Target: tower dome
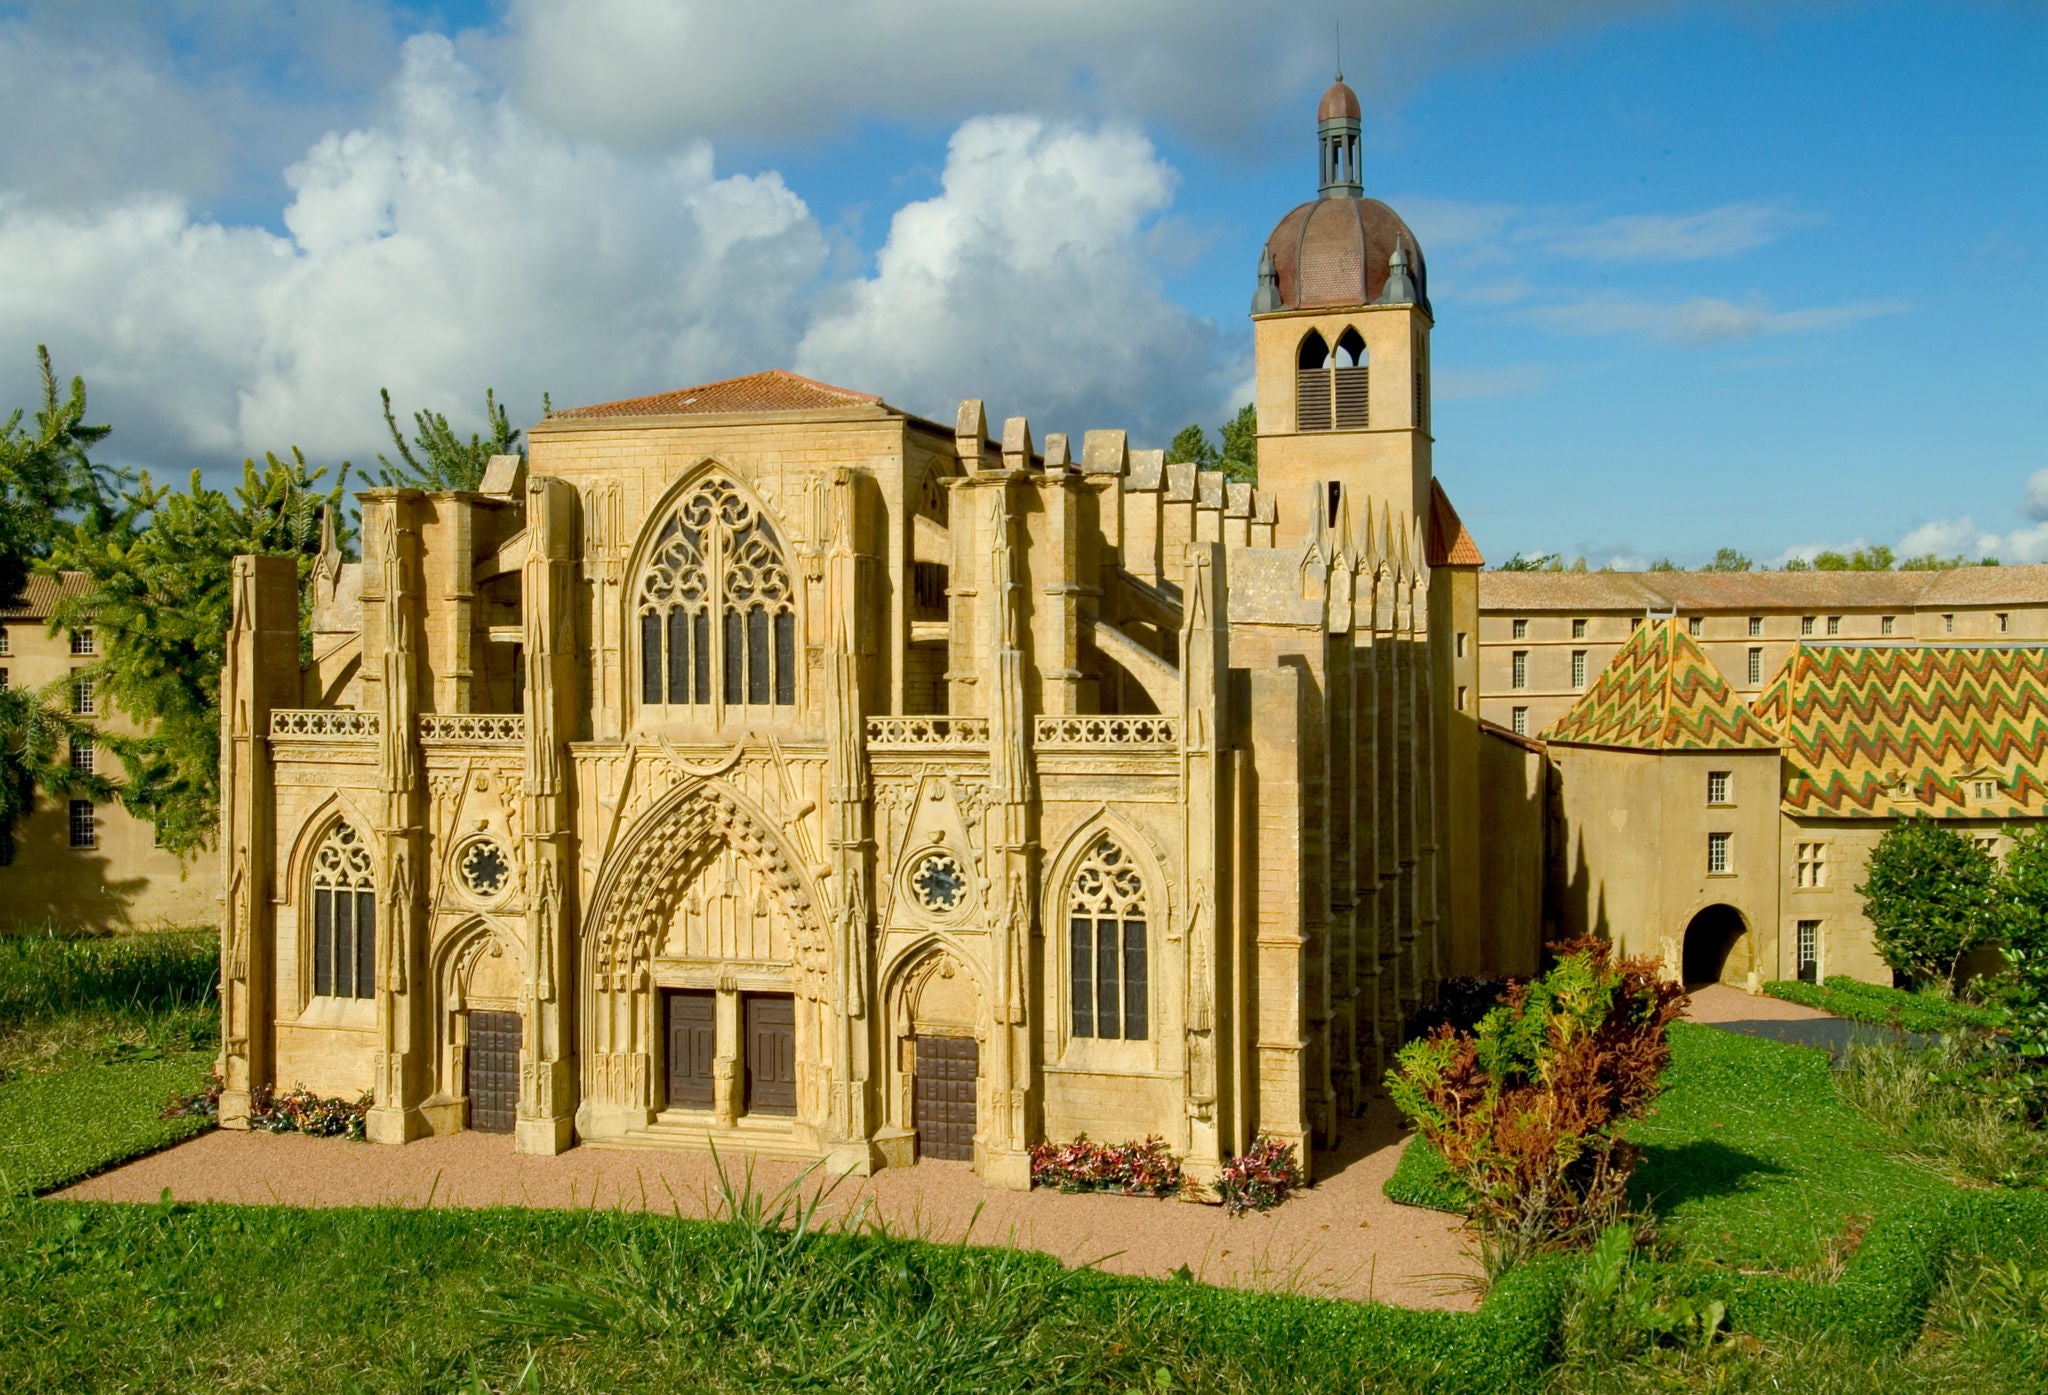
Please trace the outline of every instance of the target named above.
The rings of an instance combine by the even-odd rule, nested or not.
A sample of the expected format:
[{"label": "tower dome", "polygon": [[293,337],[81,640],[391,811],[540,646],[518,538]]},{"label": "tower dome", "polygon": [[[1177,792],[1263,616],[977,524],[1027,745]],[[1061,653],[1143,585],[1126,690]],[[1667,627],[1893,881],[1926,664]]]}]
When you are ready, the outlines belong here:
[{"label": "tower dome", "polygon": [[[1287,212],[1269,236],[1261,259],[1260,286],[1253,312],[1368,305],[1388,297],[1388,303],[1414,303],[1429,312],[1426,267],[1420,243],[1398,214],[1381,201],[1363,196],[1357,157],[1361,116],[1360,100],[1339,73],[1318,106],[1320,196]],[[1394,272],[1397,252],[1406,277]]]}]

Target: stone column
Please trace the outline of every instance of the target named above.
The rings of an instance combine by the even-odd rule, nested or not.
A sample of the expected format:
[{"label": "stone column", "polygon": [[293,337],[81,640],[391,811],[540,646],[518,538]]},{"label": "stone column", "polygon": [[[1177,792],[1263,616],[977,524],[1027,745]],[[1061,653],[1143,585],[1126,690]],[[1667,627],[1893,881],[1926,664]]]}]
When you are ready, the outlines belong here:
[{"label": "stone column", "polygon": [[1229,1072],[1236,1053],[1232,1039],[1244,1026],[1230,1010],[1228,994],[1236,919],[1229,838],[1232,827],[1225,691],[1229,673],[1229,640],[1224,548],[1214,543],[1188,547],[1183,585],[1182,706],[1179,712],[1185,870],[1182,894],[1186,972],[1185,1024],[1187,1145],[1185,1167],[1198,1182],[1213,1183],[1232,1147],[1240,1123],[1232,1117]]},{"label": "stone column", "polygon": [[1257,775],[1258,869],[1256,944],[1257,1131],[1293,1145],[1305,1167],[1311,1156],[1305,1080],[1306,1030],[1303,1008],[1306,949],[1303,927],[1302,785],[1300,748],[1303,674],[1298,667],[1288,665],[1250,670],[1250,734]]},{"label": "stone column", "polygon": [[527,553],[521,576],[525,690],[524,848],[529,892],[526,924],[530,1037],[522,1046],[520,1104],[514,1139],[520,1153],[555,1154],[570,1146],[578,1098],[573,1062],[575,867],[569,806],[568,743],[582,735],[574,719],[577,649],[572,600],[576,576],[577,496],[574,487],[560,478],[529,476],[526,488]]},{"label": "stone column", "polygon": [[276,956],[275,897],[276,835],[274,788],[268,742],[271,709],[299,705],[299,608],[295,560],[289,558],[241,556],[233,560],[231,618],[221,683],[222,747],[220,840],[226,901],[222,931],[222,1046],[219,1067],[224,1083],[219,1116],[222,1127],[247,1129],[251,1092],[272,1081]]},{"label": "stone column", "polygon": [[418,490],[366,490],[362,495],[365,553],[363,665],[377,673],[380,824],[375,835],[378,868],[377,1005],[378,1038],[373,1075],[375,1102],[366,1121],[371,1142],[403,1143],[427,1131],[419,1106],[431,1088],[429,1008],[432,992],[425,968],[423,777],[418,734],[422,639],[420,534],[415,515],[424,497]]}]

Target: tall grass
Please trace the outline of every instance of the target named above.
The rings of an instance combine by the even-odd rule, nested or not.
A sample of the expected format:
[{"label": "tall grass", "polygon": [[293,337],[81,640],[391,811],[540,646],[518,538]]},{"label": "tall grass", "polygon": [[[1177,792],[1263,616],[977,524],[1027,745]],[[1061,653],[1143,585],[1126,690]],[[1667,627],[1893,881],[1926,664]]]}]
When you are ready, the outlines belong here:
[{"label": "tall grass", "polygon": [[121,1012],[210,1007],[216,1001],[219,975],[218,937],[209,929],[134,936],[82,937],[46,930],[0,936],[0,1021],[28,1022],[82,1011]]},{"label": "tall grass", "polygon": [[1915,1156],[1945,1170],[1982,1181],[2011,1185],[2048,1185],[2048,1135],[2031,1126],[1985,1075],[1988,1064],[1965,1037],[1947,1036],[1916,1050],[1897,1042],[1854,1046],[1836,1080],[1842,1096]]}]

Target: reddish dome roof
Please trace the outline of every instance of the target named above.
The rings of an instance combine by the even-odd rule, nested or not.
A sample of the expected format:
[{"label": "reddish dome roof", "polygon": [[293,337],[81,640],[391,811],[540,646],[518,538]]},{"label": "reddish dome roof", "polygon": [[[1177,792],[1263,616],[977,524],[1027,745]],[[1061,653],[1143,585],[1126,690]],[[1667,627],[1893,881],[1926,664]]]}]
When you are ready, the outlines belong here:
[{"label": "reddish dome roof", "polygon": [[1360,120],[1361,108],[1355,92],[1344,82],[1340,74],[1321,99],[1318,110],[1318,122],[1336,119]]},{"label": "reddish dome roof", "polygon": [[1405,246],[1418,304],[1428,311],[1426,270],[1419,243],[1398,214],[1379,200],[1359,197],[1329,197],[1301,204],[1281,219],[1266,243],[1274,258],[1281,309],[1366,305],[1374,302],[1382,292],[1397,242]]}]

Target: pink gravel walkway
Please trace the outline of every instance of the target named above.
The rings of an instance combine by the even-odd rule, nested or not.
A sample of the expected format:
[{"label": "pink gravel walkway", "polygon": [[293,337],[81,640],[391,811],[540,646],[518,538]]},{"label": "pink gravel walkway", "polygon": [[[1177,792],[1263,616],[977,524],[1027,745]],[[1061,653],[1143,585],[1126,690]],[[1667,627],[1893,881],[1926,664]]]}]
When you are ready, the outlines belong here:
[{"label": "pink gravel walkway", "polygon": [[1753,996],[1739,988],[1726,984],[1714,984],[1691,991],[1689,1005],[1684,1015],[1686,1020],[1710,1024],[1740,1021],[1798,1021],[1824,1019],[1833,1015],[1823,1011],[1760,994]]},{"label": "pink gravel walkway", "polygon": [[[1380,1191],[1403,1146],[1390,1104],[1375,1098],[1368,1118],[1351,1121],[1342,1147],[1315,1155],[1320,1182],[1270,1213],[1228,1219],[1218,1206],[1039,1190],[1020,1193],[987,1189],[964,1163],[929,1163],[841,1183],[826,1209],[840,1212],[863,1201],[896,1232],[954,1241],[972,1228],[974,1240],[1044,1251],[1071,1265],[1096,1261],[1110,1271],[1164,1277],[1184,1265],[1203,1281],[1231,1286],[1455,1309],[1472,1307],[1477,1269],[1463,1225],[1453,1217],[1393,1204]],[[389,1148],[327,1139],[217,1131],[75,1185],[57,1195],[65,1199],[151,1203],[168,1188],[175,1200],[296,1205],[619,1207],[708,1215],[715,1175],[709,1155],[693,1151],[576,1149],[554,1158],[516,1155],[509,1138],[468,1132]],[[797,1165],[764,1159],[756,1164],[756,1186],[773,1190],[797,1175]]]}]

